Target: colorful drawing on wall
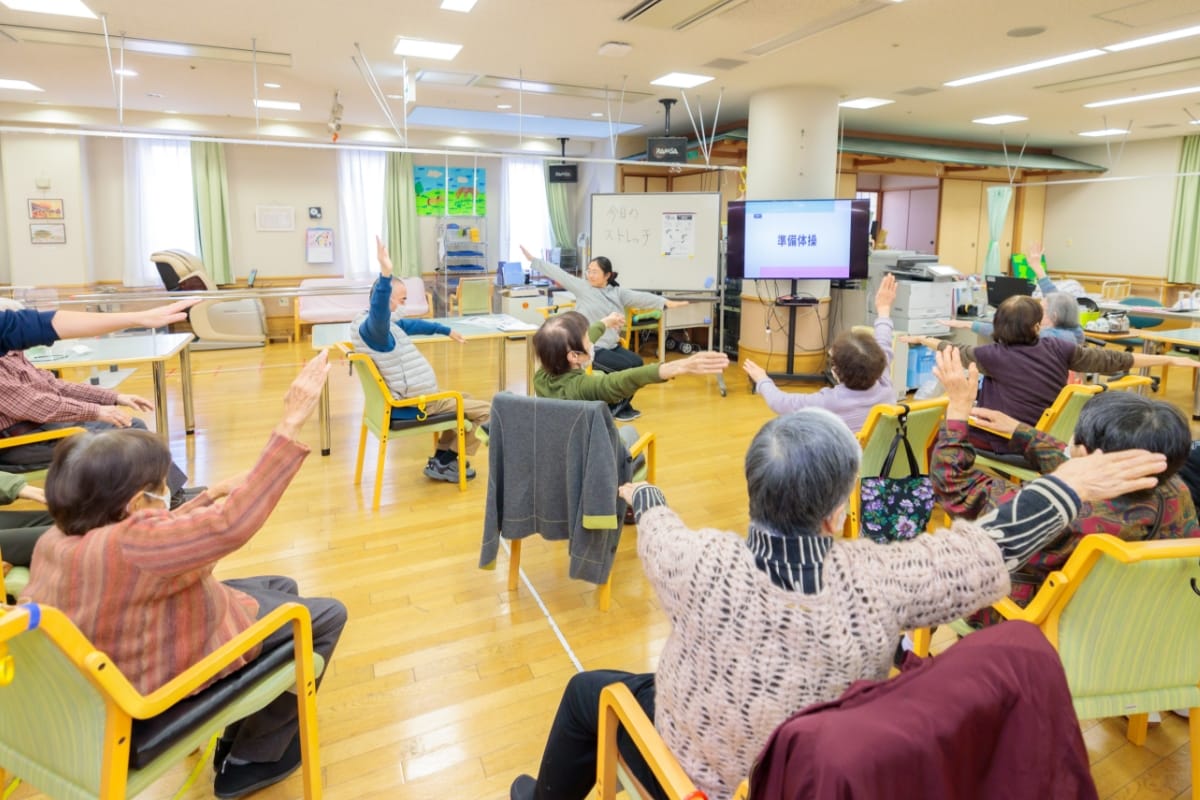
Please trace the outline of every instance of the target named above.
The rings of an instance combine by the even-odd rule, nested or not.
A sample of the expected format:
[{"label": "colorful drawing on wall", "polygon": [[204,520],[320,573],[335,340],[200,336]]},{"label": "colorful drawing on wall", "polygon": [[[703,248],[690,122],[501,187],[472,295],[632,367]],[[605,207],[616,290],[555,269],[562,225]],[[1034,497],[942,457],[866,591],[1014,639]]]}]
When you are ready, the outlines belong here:
[{"label": "colorful drawing on wall", "polygon": [[333,230],[329,228],[306,228],[306,247],[307,263],[313,264],[324,263],[333,263],[334,259],[333,250]]},{"label": "colorful drawing on wall", "polygon": [[28,213],[29,219],[38,220],[59,220],[64,219],[63,199],[31,198],[28,201]]},{"label": "colorful drawing on wall", "polygon": [[35,223],[30,225],[30,235],[32,244],[61,244],[66,242],[65,223]]},{"label": "colorful drawing on wall", "polygon": [[448,169],[441,167],[416,165],[414,169],[414,189],[418,215],[486,216],[486,170],[481,168],[453,167]]}]

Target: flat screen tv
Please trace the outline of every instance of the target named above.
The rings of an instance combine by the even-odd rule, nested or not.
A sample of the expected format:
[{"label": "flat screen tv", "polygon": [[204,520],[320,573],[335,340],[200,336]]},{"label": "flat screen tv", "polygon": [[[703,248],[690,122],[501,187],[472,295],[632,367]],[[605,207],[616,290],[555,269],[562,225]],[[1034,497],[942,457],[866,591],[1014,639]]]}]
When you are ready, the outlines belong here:
[{"label": "flat screen tv", "polygon": [[730,202],[728,208],[726,277],[746,280],[867,278],[868,245],[870,213],[868,200],[832,199],[809,199],[805,200],[751,200]]}]

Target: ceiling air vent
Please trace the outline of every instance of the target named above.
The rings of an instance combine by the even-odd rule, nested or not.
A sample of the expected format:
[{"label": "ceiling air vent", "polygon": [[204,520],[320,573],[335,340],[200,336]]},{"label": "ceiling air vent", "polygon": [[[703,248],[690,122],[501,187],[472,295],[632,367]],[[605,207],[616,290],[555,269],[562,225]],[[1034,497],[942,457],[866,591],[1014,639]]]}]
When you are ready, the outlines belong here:
[{"label": "ceiling air vent", "polygon": [[622,22],[634,22],[656,28],[682,31],[713,16],[748,2],[748,0],[643,0],[619,18]]}]

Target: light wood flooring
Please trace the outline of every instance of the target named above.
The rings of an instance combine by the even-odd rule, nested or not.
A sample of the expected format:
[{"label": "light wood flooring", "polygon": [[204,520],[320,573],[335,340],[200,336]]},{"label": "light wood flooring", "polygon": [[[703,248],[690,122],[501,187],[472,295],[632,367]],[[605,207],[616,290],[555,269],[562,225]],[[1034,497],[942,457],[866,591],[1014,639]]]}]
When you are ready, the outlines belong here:
[{"label": "light wood flooring", "polygon": [[[575,668],[566,646],[584,667],[652,671],[669,628],[636,561],[635,528],[627,527],[618,553],[611,611],[597,611],[594,586],[568,579],[565,544],[527,539],[521,566],[566,642],[560,641],[526,584],[513,594],[506,590],[507,555],[493,571],[477,569],[487,477],[487,449],[471,459],[479,475],[462,494],[452,484],[429,481],[420,472],[432,449],[426,437],[406,437],[390,445],[380,512],[369,511],[374,440],[370,438],[363,486],[352,485],[361,401],[360,388],[342,361],[331,372],[333,450],[321,457],[315,417],[303,433],[313,451],[267,525],[247,546],[220,563],[220,578],[276,573],[295,576],[303,593],[335,595],[348,605],[350,620],[318,698],[324,795],[331,800],[383,798],[501,800],[517,773],[534,772],[561,689]],[[744,531],[747,516],[742,460],[748,440],[772,414],[749,389],[739,367],[727,371],[728,397],[720,396],[715,379],[687,377],[639,391],[635,405],[644,413],[634,426],[657,433],[660,452],[659,481],[669,501],[690,524]],[[197,435],[184,437],[176,369],[170,373],[171,448],[196,483],[209,483],[251,466],[279,415],[282,393],[310,352],[307,342],[193,354]],[[1189,796],[1186,721],[1168,714],[1142,749],[1125,742],[1119,721],[1084,722],[1084,733],[1101,797],[1125,800]],[[437,343],[425,347],[441,383],[487,399],[496,389],[495,345]],[[508,389],[525,391],[522,344],[509,342]],[[197,755],[143,795],[152,798],[171,798]],[[298,775],[255,796],[267,800],[300,796]],[[120,390],[151,396],[149,370],[139,369]],[[211,797],[211,768],[206,766],[186,798]],[[1170,399],[1190,410],[1187,380],[1175,379]],[[39,796],[23,786],[14,798]]]}]

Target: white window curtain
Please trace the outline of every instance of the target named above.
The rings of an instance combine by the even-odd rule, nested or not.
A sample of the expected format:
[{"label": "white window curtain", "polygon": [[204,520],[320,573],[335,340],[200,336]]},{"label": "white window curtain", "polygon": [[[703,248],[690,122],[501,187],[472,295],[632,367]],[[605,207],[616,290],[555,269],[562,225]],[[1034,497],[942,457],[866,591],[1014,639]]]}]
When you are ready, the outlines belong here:
[{"label": "white window curtain", "polygon": [[345,277],[369,277],[377,272],[375,237],[385,235],[384,191],[386,167],[386,152],[345,149],[338,151],[338,194],[340,235],[335,240],[337,262]]},{"label": "white window curtain", "polygon": [[506,261],[524,260],[519,247],[523,246],[536,256],[543,257],[546,250],[552,247],[552,237],[547,199],[543,159],[537,158],[505,157],[503,161],[504,195],[501,207],[501,220],[502,252],[506,253]]},{"label": "white window curtain", "polygon": [[196,225],[190,142],[184,141],[148,139],[125,139],[125,264],[123,278],[125,285],[163,287],[156,268],[149,258],[152,253],[165,249],[182,249],[199,254]]}]

